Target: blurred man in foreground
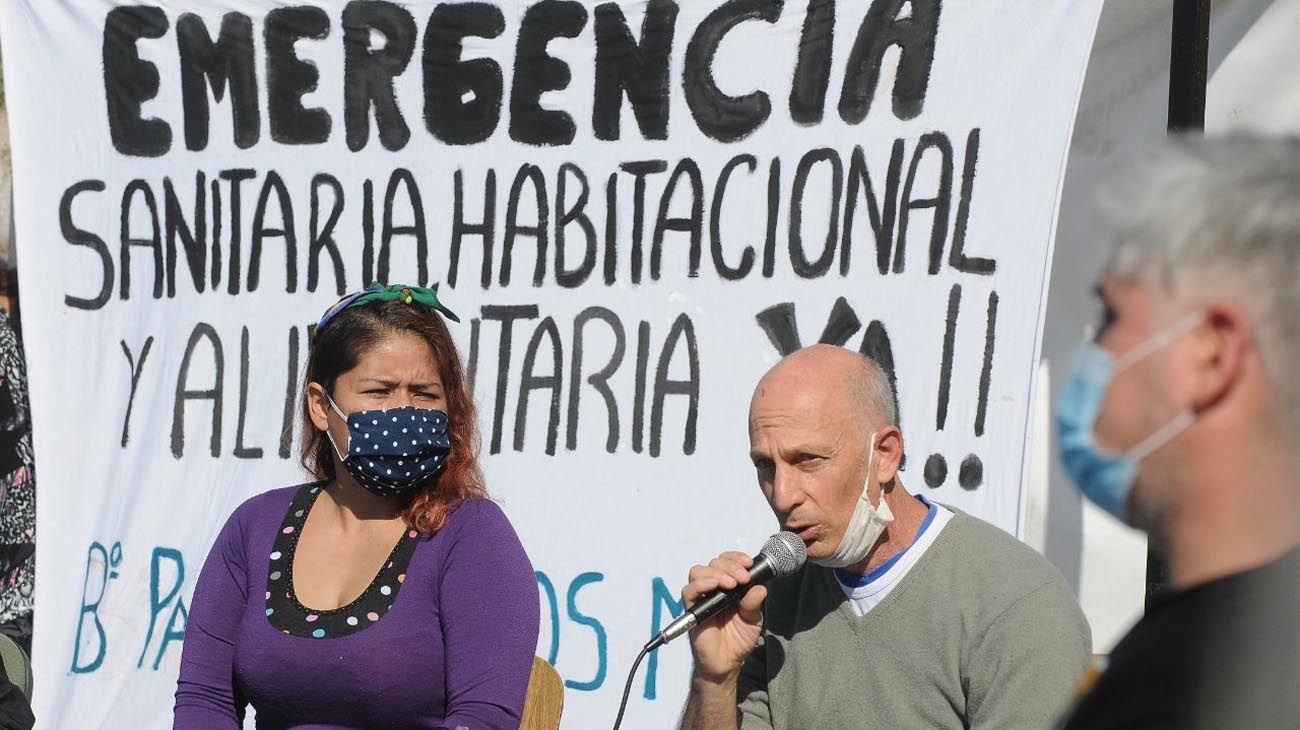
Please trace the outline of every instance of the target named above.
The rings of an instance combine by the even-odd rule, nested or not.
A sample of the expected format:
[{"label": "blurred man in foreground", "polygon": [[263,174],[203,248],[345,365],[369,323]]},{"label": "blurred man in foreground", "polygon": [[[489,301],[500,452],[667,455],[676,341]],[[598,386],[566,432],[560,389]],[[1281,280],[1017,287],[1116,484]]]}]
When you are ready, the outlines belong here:
[{"label": "blurred man in foreground", "polygon": [[1083,493],[1114,515],[1143,530],[1168,551],[1172,591],[1151,602],[1144,617],[1114,649],[1105,668],[1064,725],[1069,730],[1116,728],[1300,728],[1300,448],[1300,168],[1300,144],[1243,138],[1214,140],[1189,138],[1172,141],[1103,198],[1104,211],[1115,226],[1116,245],[1098,292],[1105,310],[1095,342],[1084,346],[1057,409],[1063,462]]}]

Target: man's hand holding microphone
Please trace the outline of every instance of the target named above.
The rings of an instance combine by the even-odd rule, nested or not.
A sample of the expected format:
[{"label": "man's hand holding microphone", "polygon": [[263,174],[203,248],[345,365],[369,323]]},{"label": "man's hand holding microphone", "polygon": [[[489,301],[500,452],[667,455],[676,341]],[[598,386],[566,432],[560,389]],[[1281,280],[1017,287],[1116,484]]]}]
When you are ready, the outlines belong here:
[{"label": "man's hand holding microphone", "polygon": [[696,565],[689,571],[689,581],[681,593],[687,611],[651,643],[660,645],[689,629],[694,665],[690,695],[681,724],[682,730],[724,730],[737,727],[736,691],[741,668],[745,658],[758,644],[763,625],[762,605],[767,596],[766,582],[774,577],[794,574],[806,560],[806,546],[794,533],[784,532],[772,536],[758,555],[753,557],[737,552],[724,552],[705,565]]}]

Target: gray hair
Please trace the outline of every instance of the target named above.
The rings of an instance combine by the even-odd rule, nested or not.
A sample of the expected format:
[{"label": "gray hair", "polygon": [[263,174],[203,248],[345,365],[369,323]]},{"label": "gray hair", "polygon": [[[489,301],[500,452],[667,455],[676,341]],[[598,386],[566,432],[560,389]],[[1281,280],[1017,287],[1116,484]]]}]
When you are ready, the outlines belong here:
[{"label": "gray hair", "polygon": [[865,409],[868,420],[876,420],[883,426],[898,426],[897,396],[892,379],[877,361],[866,355],[860,355],[865,368],[859,375],[853,378],[850,385],[852,394],[858,404]]},{"label": "gray hair", "polygon": [[1098,199],[1100,213],[1111,226],[1116,241],[1106,273],[1160,285],[1172,293],[1189,294],[1196,298],[1228,297],[1244,308],[1252,324],[1265,369],[1280,392],[1290,424],[1300,426],[1300,390],[1293,381],[1300,363],[1300,139],[1268,139],[1246,135],[1217,138],[1186,136],[1172,138],[1132,167],[1129,175],[1102,189]]}]

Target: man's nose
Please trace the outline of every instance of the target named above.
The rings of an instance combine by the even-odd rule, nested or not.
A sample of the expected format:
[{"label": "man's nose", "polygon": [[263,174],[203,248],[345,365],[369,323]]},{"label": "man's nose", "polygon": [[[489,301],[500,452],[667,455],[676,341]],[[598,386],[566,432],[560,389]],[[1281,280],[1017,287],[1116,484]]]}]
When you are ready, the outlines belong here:
[{"label": "man's nose", "polygon": [[772,498],[771,505],[775,511],[781,514],[788,515],[804,501],[804,493],[796,474],[791,469],[778,465],[773,476]]}]

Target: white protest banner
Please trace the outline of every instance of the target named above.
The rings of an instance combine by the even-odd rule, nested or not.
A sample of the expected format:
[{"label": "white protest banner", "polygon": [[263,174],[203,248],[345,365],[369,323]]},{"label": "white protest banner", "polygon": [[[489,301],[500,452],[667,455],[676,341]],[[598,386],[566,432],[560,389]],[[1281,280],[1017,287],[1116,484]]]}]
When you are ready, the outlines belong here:
[{"label": "white protest banner", "polygon": [[[476,381],[489,487],[517,528],[537,571],[543,618],[538,650],[566,679],[565,728],[606,727],[637,649],[682,609],[676,597],[689,567],[727,549],[755,550],[776,527],[747,461],[746,408],[753,383],[783,352],[821,340],[874,354],[896,378],[908,451],[905,485],[1016,531],[1044,289],[1070,129],[1101,0],[709,2],[320,2],[289,7],[250,0],[165,0],[133,5],[11,0],[0,8],[15,174],[16,221],[39,482],[35,705],[43,727],[167,727],[193,583],[219,525],[249,495],[304,480],[295,448],[308,326],[340,295],[376,280],[433,284],[465,322],[454,330]],[[690,655],[683,641],[654,654],[635,683],[626,728],[671,727],[685,695]]]}]

